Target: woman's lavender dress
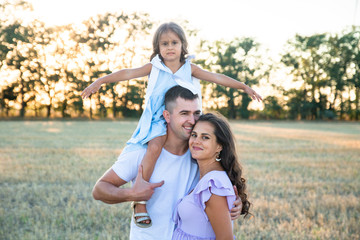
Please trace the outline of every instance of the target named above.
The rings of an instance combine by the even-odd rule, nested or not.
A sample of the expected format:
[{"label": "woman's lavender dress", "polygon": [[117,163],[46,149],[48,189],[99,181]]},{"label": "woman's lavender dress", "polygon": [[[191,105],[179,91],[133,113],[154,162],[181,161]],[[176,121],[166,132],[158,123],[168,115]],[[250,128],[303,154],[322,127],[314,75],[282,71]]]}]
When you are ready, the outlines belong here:
[{"label": "woman's lavender dress", "polygon": [[233,203],[236,198],[233,188],[233,186],[225,171],[211,171],[201,178],[199,182],[191,193],[180,200],[174,214],[174,219],[177,225],[173,235],[173,240],[194,240],[215,239],[215,234],[208,218],[205,212],[206,203],[210,198],[212,194],[220,196],[226,196],[229,210],[233,207]]}]

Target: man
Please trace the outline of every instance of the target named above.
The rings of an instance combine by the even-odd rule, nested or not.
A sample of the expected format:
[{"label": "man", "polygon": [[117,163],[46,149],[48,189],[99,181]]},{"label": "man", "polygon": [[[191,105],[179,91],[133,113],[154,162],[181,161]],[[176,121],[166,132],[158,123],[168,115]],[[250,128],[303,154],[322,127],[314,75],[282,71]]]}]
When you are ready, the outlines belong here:
[{"label": "man", "polygon": [[[106,203],[112,204],[130,201],[136,201],[149,200],[147,203],[147,209],[152,221],[152,226],[148,228],[141,228],[135,225],[133,219],[131,222],[130,239],[148,239],[167,240],[171,239],[175,227],[172,219],[172,215],[178,201],[192,190],[199,180],[199,176],[197,163],[191,159],[190,152],[188,148],[188,140],[193,127],[201,113],[198,96],[194,94],[189,90],[180,86],[176,86],[168,90],[165,96],[165,108],[163,115],[167,123],[167,139],[163,148],[161,154],[156,163],[150,182],[146,182],[142,177],[142,168],[140,164],[147,148],[141,148],[141,149],[121,154],[115,163],[98,181],[95,185],[93,191],[93,195],[96,200],[100,200]],[[235,207],[232,211],[232,216],[236,218],[240,215],[240,207]],[[133,186],[130,188],[118,188],[129,181],[133,181]],[[238,199],[236,205],[241,204]]]}]

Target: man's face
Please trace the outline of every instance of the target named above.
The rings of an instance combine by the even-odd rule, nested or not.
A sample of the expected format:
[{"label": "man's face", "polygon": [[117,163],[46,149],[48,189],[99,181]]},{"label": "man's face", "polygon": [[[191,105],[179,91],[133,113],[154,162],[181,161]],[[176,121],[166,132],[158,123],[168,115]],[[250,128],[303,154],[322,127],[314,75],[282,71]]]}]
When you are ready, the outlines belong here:
[{"label": "man's face", "polygon": [[173,108],[171,112],[166,111],[165,118],[168,124],[168,130],[175,134],[179,138],[185,141],[189,139],[191,132],[195,123],[198,119],[201,113],[199,103],[199,99],[189,100],[184,99],[179,97],[177,98]]}]

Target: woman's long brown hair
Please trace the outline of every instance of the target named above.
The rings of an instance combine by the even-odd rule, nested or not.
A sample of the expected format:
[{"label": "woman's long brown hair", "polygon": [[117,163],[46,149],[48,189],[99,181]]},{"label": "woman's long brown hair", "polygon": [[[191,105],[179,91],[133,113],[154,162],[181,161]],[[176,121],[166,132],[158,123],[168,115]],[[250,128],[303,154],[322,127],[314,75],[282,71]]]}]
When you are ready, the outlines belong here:
[{"label": "woman's long brown hair", "polygon": [[239,196],[242,202],[242,207],[241,214],[245,214],[245,218],[249,213],[249,211],[251,204],[248,199],[246,191],[246,180],[242,176],[242,168],[239,162],[237,157],[234,138],[231,130],[229,125],[227,121],[223,116],[219,114],[208,113],[200,116],[197,122],[207,122],[211,124],[214,128],[214,133],[216,137],[217,141],[222,147],[222,151],[220,152],[221,164],[228,176],[232,184],[236,186]]}]

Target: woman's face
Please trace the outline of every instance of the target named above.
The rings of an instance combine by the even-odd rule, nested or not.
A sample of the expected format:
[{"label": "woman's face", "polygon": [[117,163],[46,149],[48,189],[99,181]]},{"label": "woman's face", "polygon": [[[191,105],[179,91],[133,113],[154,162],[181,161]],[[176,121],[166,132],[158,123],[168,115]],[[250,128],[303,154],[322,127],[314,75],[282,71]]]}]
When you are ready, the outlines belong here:
[{"label": "woman's face", "polygon": [[192,131],[189,141],[189,147],[193,158],[199,161],[204,160],[215,160],[216,156],[222,149],[221,145],[217,143],[217,139],[214,133],[214,128],[212,124],[208,122],[197,122],[195,126]]}]

